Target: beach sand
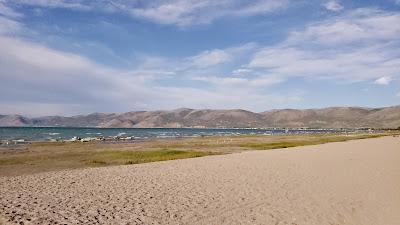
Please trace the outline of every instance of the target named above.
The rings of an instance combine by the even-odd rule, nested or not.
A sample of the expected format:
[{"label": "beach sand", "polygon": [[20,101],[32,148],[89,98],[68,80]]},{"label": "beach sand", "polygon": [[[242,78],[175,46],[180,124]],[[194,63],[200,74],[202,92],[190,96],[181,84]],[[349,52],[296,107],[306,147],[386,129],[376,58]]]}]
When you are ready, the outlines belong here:
[{"label": "beach sand", "polygon": [[60,171],[13,177],[0,177],[0,217],[11,223],[38,224],[58,223],[75,224],[269,224],[309,224],[322,225],[326,224],[395,225],[400,224],[400,138],[390,137],[378,138],[265,151],[253,151],[224,155],[133,165]]}]

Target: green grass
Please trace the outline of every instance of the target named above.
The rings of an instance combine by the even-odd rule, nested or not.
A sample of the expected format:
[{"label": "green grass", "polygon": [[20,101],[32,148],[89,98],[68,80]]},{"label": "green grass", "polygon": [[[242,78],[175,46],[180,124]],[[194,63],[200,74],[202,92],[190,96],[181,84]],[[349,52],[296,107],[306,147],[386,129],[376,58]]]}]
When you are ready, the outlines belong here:
[{"label": "green grass", "polygon": [[26,164],[26,165],[47,164],[69,163],[74,164],[83,162],[90,165],[106,165],[129,164],[136,164],[157,161],[161,161],[178,159],[198,157],[209,155],[214,153],[183,150],[165,149],[146,151],[128,151],[114,150],[70,153],[54,154],[23,157],[19,157],[4,159],[0,159],[0,166]]},{"label": "green grass", "polygon": [[241,144],[240,147],[247,148],[249,148],[259,150],[264,150],[273,149],[286,148],[300,146],[309,145],[313,142],[297,141],[287,141],[283,142],[279,142],[263,143],[249,143]]},{"label": "green grass", "polygon": [[375,138],[385,136],[383,135],[358,135],[354,136],[326,136],[328,137],[320,136],[315,136],[307,140],[301,141],[303,140],[294,140],[275,142],[266,142],[244,143],[240,144],[240,147],[253,149],[258,150],[264,150],[273,149],[286,148],[302,146],[311,145],[323,144],[333,142],[340,142],[344,141],[362,139],[371,138]]},{"label": "green grass", "polygon": [[13,165],[19,164],[23,164],[24,162],[24,160],[22,159],[0,159],[0,166]]},{"label": "green grass", "polygon": [[108,151],[98,152],[92,156],[86,161],[90,164],[105,165],[131,164],[147,163],[148,162],[162,161],[180,159],[198,157],[209,155],[211,154],[207,152],[190,151],[184,150],[164,149],[159,150],[147,151]]}]

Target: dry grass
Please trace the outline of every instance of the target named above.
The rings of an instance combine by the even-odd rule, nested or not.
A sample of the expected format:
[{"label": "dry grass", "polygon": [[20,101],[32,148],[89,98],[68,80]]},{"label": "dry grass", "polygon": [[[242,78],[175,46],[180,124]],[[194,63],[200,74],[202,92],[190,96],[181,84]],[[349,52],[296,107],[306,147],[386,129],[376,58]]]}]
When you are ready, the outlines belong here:
[{"label": "dry grass", "polygon": [[225,154],[235,152],[250,150],[261,150],[291,147],[366,138],[378,137],[389,134],[385,134],[331,135],[296,135],[250,136],[208,137],[198,138],[176,139],[159,139],[142,142],[110,144],[100,142],[80,143],[53,143],[49,142],[28,144],[17,150],[0,150],[0,176],[11,176],[66,169],[115,165],[132,164],[197,157],[215,154]]}]

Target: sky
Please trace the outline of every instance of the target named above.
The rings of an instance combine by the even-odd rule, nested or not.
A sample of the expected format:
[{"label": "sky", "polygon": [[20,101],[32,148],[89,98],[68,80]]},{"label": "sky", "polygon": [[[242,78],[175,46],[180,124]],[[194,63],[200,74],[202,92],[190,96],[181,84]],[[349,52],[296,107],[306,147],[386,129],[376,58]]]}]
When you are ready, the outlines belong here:
[{"label": "sky", "polygon": [[18,114],[32,116],[86,114],[96,112],[122,112],[142,110],[169,110],[183,107],[198,109],[242,109],[258,112],[281,108],[318,108],[334,106],[384,107],[400,104],[400,0],[162,0],[0,0],[0,114]]}]

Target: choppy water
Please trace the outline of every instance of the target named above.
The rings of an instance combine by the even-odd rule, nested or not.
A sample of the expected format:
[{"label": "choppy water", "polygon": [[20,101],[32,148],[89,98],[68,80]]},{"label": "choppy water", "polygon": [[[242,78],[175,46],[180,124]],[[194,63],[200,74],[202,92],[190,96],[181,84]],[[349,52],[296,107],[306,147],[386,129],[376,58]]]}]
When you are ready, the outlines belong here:
[{"label": "choppy water", "polygon": [[153,138],[184,137],[209,136],[240,135],[267,135],[287,133],[293,134],[294,133],[335,133],[344,131],[342,130],[330,130],[308,129],[307,130],[301,129],[288,129],[290,130],[282,129],[210,129],[188,128],[76,128],[54,127],[0,127],[0,140],[16,140],[21,139],[29,141],[50,140],[68,140],[76,136],[83,138],[88,137],[114,137],[118,136],[127,137],[133,137],[137,139]]}]

